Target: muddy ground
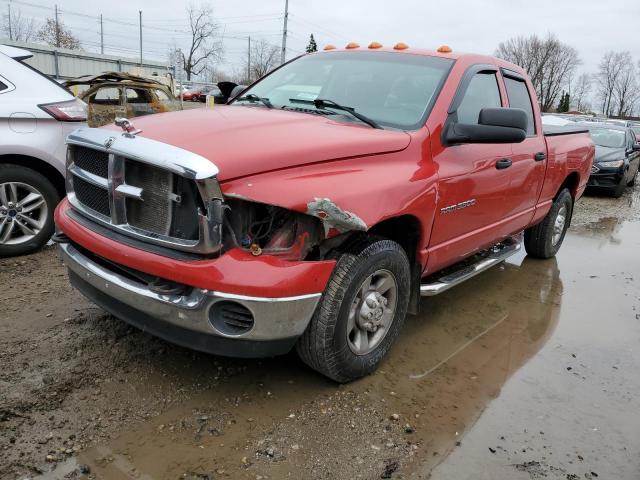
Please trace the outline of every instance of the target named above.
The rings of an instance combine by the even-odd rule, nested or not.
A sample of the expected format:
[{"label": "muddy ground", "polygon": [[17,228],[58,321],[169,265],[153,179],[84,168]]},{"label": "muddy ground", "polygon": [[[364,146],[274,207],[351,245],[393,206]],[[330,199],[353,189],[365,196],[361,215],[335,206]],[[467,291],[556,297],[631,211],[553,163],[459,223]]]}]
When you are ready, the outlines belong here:
[{"label": "muddy ground", "polygon": [[398,343],[376,374],[348,385],[336,385],[305,367],[294,355],[267,360],[234,360],[191,352],[142,333],[105,314],[72,290],[53,247],[29,256],[0,260],[0,478],[210,479],[403,478],[466,479],[640,479],[640,271],[640,188],[619,199],[588,195],[579,202],[569,234],[556,260],[538,261],[520,255],[445,294],[422,302],[423,314],[409,318]]}]

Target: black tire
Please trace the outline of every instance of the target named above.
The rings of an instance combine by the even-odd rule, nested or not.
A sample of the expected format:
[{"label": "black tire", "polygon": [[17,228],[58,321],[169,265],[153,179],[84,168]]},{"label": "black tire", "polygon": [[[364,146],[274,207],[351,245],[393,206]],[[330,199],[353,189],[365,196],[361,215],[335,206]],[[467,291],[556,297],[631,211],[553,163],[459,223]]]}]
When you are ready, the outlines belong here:
[{"label": "black tire", "polygon": [[[527,254],[533,257],[545,259],[554,257],[560,248],[564,239],[567,230],[570,224],[573,208],[573,199],[568,189],[563,189],[558,195],[554,201],[548,213],[541,222],[525,230],[524,239],[524,244]],[[559,238],[554,244],[554,228],[559,213],[564,206],[565,210],[565,221]]]},{"label": "black tire", "polygon": [[[337,264],[309,325],[297,344],[296,349],[301,359],[313,369],[338,382],[349,382],[373,372],[394,343],[404,322],[410,297],[411,280],[409,259],[400,245],[393,241],[382,239],[370,239],[342,254],[338,258]],[[358,355],[351,350],[347,338],[347,328],[349,312],[364,281],[371,275],[382,269],[391,272],[396,282],[396,309],[385,335],[369,353]]]},{"label": "black tire", "polygon": [[640,168],[637,170],[636,171],[632,178],[627,184],[628,187],[633,187],[637,184],[636,183]]},{"label": "black tire", "polygon": [[10,164],[0,164],[0,183],[17,182],[32,186],[43,196],[47,209],[47,214],[45,222],[39,233],[29,240],[19,244],[9,245],[0,243],[0,257],[4,257],[27,254],[37,250],[44,246],[54,233],[54,220],[53,218],[54,210],[60,200],[60,196],[54,186],[48,179],[38,172],[29,168],[18,165]]},{"label": "black tire", "polygon": [[625,190],[627,187],[627,183],[625,180],[624,175],[623,177],[620,181],[620,182],[616,187],[611,190],[611,195],[615,198],[620,198],[623,194]]}]

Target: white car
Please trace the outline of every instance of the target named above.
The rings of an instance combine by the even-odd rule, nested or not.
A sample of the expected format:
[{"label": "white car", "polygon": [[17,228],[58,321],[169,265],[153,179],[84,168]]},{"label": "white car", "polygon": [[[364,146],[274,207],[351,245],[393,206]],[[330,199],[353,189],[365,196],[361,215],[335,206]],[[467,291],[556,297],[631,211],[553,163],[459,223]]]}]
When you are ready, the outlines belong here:
[{"label": "white car", "polygon": [[53,213],[57,204],[65,194],[64,177],[66,154],[65,138],[72,131],[86,124],[86,105],[57,83],[22,61],[33,56],[28,51],[0,44],[0,257],[29,253],[43,246],[54,233]]}]

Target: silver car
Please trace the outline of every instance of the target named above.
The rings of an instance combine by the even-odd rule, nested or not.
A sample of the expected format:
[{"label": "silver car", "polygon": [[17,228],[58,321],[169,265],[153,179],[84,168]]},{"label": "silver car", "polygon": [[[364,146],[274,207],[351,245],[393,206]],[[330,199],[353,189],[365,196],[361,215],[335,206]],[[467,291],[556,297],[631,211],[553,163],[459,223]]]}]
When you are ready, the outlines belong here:
[{"label": "silver car", "polygon": [[42,247],[53,234],[54,228],[53,212],[57,204],[64,195],[64,177],[66,150],[65,139],[67,134],[86,123],[86,105],[57,83],[22,61],[32,56],[30,52],[13,47],[0,45],[0,257],[28,253]]}]

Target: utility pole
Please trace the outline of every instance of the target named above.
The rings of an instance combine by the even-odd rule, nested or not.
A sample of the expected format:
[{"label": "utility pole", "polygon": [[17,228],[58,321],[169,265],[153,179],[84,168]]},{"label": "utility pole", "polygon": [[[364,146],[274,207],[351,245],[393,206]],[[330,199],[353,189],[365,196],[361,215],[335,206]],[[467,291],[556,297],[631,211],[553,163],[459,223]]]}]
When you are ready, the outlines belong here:
[{"label": "utility pole", "polygon": [[142,67],[143,63],[142,44],[142,12],[143,11],[139,10],[139,27],[140,47],[140,67]]},{"label": "utility pole", "polygon": [[100,29],[101,47],[101,54],[104,54],[104,45],[103,26],[103,16],[104,15],[100,14]]},{"label": "utility pole", "polygon": [[288,0],[285,0],[284,22],[283,25],[282,47],[281,54],[281,64],[285,63],[286,59],[286,48],[287,32],[288,10]]},{"label": "utility pole", "polygon": [[248,53],[247,72],[247,83],[250,83],[251,71],[251,38],[252,37],[248,36]]},{"label": "utility pole", "polygon": [[12,29],[11,12],[11,4],[9,1],[8,6],[8,19],[9,31],[9,35],[11,42],[13,39]]},{"label": "utility pole", "polygon": [[56,43],[56,47],[60,48],[60,29],[59,25],[58,8],[56,3],[55,6],[55,25]]}]

